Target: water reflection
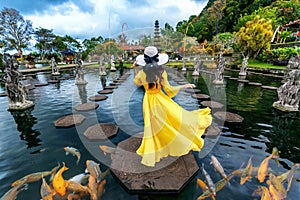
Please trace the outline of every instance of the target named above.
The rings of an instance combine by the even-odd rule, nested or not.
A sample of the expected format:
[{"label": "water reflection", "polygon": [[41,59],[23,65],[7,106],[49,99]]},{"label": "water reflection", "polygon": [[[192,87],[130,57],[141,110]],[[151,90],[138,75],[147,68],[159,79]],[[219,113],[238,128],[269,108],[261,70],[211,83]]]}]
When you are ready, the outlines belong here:
[{"label": "water reflection", "polygon": [[37,118],[34,117],[31,113],[33,109],[34,108],[30,108],[22,111],[10,111],[10,112],[14,119],[17,125],[17,129],[21,134],[20,133],[20,138],[21,140],[25,140],[27,143],[28,148],[29,148],[35,147],[40,145],[41,141],[38,137],[40,134],[39,130],[33,129],[34,124],[38,123],[37,122]]},{"label": "water reflection", "polygon": [[101,84],[103,89],[106,85],[106,75],[102,76],[100,76]]},{"label": "water reflection", "polygon": [[77,84],[78,91],[81,101],[82,104],[87,103],[87,95],[86,84],[82,85],[83,84]]}]

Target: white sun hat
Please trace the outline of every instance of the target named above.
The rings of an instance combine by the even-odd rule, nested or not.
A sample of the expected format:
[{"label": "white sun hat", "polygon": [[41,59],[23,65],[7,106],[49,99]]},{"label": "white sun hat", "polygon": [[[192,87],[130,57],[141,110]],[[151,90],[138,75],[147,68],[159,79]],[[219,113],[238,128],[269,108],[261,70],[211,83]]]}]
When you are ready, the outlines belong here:
[{"label": "white sun hat", "polygon": [[163,53],[158,53],[158,49],[156,47],[152,46],[149,46],[144,49],[144,54],[136,57],[137,64],[141,66],[146,66],[145,57],[155,58],[157,56],[158,61],[157,63],[158,65],[162,65],[168,62],[169,58],[167,54]]}]

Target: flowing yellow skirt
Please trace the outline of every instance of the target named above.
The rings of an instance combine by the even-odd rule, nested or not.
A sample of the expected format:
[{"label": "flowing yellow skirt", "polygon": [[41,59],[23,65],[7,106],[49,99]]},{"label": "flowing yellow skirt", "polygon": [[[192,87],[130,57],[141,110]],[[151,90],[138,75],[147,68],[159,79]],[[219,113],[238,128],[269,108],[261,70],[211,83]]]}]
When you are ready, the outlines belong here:
[{"label": "flowing yellow skirt", "polygon": [[160,90],[156,91],[146,90],[143,102],[144,128],[144,134],[141,145],[136,152],[143,157],[141,163],[147,166],[155,166],[155,163],[160,161],[160,159],[169,155],[172,156],[181,156],[187,154],[191,150],[196,151],[200,151],[204,144],[204,141],[201,137],[205,131],[205,129],[211,125],[212,119],[210,108],[201,109],[192,111],[185,110]]}]

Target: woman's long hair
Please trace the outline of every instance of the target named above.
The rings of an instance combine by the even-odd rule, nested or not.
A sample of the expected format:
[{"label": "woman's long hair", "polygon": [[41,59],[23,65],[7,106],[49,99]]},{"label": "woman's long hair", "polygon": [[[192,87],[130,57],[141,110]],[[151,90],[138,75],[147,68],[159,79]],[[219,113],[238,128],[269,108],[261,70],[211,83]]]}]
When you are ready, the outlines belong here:
[{"label": "woman's long hair", "polygon": [[155,60],[154,62],[148,63],[146,61],[146,65],[143,68],[143,70],[146,74],[146,81],[148,82],[148,86],[150,90],[151,89],[155,87],[157,88],[158,84],[161,84],[163,77],[162,79],[162,74],[164,71],[163,67],[160,64],[159,66]]}]

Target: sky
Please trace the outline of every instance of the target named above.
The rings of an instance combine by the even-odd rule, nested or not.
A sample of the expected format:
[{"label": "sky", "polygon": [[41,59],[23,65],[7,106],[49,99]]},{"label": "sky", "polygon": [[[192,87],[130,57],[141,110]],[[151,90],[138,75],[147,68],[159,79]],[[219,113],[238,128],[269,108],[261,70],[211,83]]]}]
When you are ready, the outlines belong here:
[{"label": "sky", "polygon": [[155,20],[158,20],[161,28],[164,27],[165,23],[169,23],[174,29],[179,21],[186,20],[192,15],[198,15],[206,5],[208,0],[0,0],[0,5],[1,11],[5,8],[13,8],[17,10],[23,18],[32,22],[33,28],[37,28],[42,27],[53,31],[54,34],[62,36],[68,35],[76,39],[87,39],[100,36],[104,38],[114,38],[123,33],[126,35],[127,39],[138,39],[139,36],[153,34]]}]

